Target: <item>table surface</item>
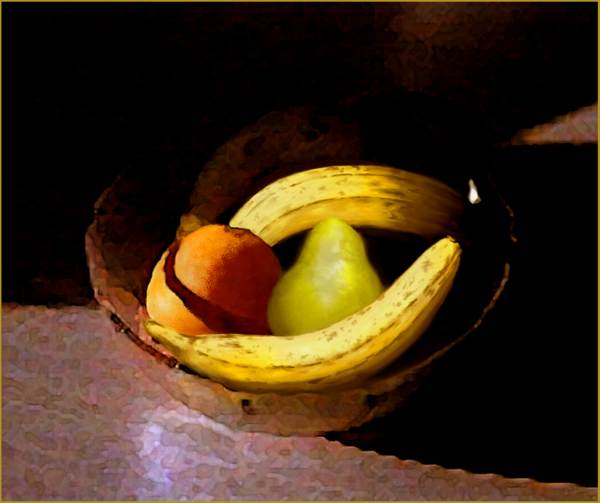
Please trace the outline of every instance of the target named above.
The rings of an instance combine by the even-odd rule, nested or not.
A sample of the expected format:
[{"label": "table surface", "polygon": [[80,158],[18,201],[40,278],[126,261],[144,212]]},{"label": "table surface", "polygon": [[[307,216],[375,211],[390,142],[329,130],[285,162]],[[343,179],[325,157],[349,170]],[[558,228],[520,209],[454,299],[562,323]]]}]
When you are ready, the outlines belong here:
[{"label": "table surface", "polygon": [[4,304],[3,309],[3,499],[8,500],[148,500],[161,499],[230,500],[440,500],[523,500],[597,500],[597,489],[567,484],[543,484],[527,479],[510,479],[490,474],[477,475],[365,451],[323,438],[278,437],[269,434],[234,432],[174,400],[159,384],[165,372],[173,371],[157,362],[115,329],[105,312],[94,306],[52,308]]}]

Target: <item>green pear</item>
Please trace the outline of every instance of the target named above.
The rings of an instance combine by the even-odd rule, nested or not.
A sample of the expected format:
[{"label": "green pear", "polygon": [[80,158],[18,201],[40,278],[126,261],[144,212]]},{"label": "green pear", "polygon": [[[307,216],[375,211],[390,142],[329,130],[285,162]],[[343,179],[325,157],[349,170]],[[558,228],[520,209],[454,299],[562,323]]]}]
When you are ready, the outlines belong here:
[{"label": "green pear", "polygon": [[268,319],[273,335],[292,335],[310,332],[324,328],[352,314],[374,301],[384,289],[376,271],[369,262],[364,241],[358,232],[345,222],[337,218],[328,218],[315,226],[308,234],[298,257],[292,267],[284,273],[272,291],[268,307]]}]

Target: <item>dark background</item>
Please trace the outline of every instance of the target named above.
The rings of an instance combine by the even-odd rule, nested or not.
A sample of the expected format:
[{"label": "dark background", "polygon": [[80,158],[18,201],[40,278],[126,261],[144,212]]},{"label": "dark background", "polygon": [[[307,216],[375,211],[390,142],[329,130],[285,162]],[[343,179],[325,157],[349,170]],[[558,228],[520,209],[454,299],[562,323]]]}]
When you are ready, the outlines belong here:
[{"label": "dark background", "polygon": [[329,436],[361,447],[450,468],[597,486],[597,145],[495,148],[521,129],[597,101],[597,6],[593,4],[446,5],[408,4],[180,4],[3,4],[3,264],[2,301],[41,304],[88,304],[92,299],[83,246],[84,229],[91,223],[93,203],[118,174],[134,166],[150,175],[174,158],[200,168],[217,146],[242,127],[269,111],[294,105],[328,106],[354,99],[374,161],[398,156],[405,162],[491,172],[517,215],[518,244],[509,289],[480,331],[449,354],[404,409],[347,434]]}]

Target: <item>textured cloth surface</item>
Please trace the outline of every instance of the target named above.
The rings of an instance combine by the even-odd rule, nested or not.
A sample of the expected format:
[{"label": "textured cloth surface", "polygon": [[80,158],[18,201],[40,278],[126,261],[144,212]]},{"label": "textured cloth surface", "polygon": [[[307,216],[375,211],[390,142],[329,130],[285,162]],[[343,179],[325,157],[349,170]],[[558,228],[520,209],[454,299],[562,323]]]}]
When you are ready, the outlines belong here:
[{"label": "textured cloth surface", "polygon": [[508,479],[494,475],[477,475],[363,451],[321,438],[278,437],[266,434],[235,432],[177,403],[159,384],[170,368],[157,362],[115,329],[104,311],[88,307],[50,308],[3,305],[3,500],[151,500],[155,499],[238,500],[452,500],[597,499],[597,490],[568,484],[542,484],[526,479]]},{"label": "textured cloth surface", "polygon": [[548,123],[543,124],[520,132],[513,138],[512,143],[517,145],[526,144],[530,145],[567,143],[576,145],[586,143],[597,143],[598,136],[597,123],[598,110],[596,104],[581,108],[571,113],[557,117]]}]

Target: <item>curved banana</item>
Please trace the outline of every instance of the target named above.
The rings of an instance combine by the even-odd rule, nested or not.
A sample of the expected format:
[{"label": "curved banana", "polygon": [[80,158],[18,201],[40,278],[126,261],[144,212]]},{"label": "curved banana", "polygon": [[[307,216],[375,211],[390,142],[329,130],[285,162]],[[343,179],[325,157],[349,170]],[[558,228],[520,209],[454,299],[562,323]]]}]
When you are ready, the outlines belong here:
[{"label": "curved banana", "polygon": [[291,235],[311,228],[326,217],[337,217],[354,226],[365,226],[417,234],[429,239],[448,234],[455,230],[464,206],[459,194],[443,183],[430,177],[390,167],[373,165],[351,165],[318,168],[299,172],[277,180],[255,194],[235,215],[230,222],[231,226],[249,229],[269,244],[273,245]]},{"label": "curved banana", "polygon": [[279,336],[224,334],[196,337],[185,336],[151,321],[146,322],[147,331],[170,350],[179,361],[201,374],[235,389],[251,391],[279,390],[284,391],[316,391],[344,385],[369,376],[386,366],[411,346],[426,329],[445,299],[452,285],[460,262],[461,248],[452,238],[443,238],[429,248],[374,302],[360,311],[322,330],[294,336]]}]

